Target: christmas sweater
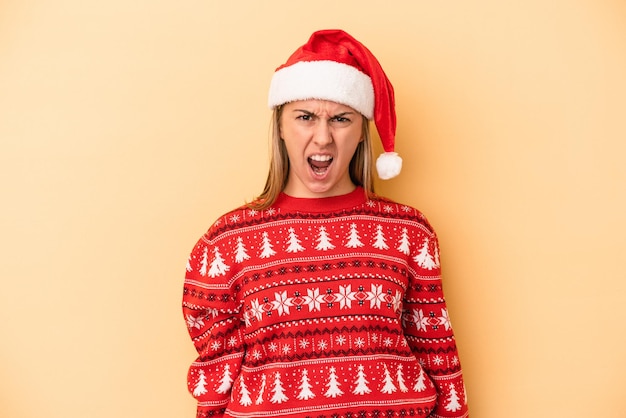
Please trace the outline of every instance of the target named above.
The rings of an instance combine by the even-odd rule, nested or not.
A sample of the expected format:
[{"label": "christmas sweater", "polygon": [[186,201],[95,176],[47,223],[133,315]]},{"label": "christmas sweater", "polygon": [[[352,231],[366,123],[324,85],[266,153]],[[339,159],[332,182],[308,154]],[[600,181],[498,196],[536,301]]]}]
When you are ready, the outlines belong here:
[{"label": "christmas sweater", "polygon": [[188,389],[197,400],[197,417],[403,417],[407,416],[468,417],[467,402],[457,349],[442,289],[437,236],[424,216],[414,208],[380,197],[368,197],[361,187],[344,196],[315,199],[295,198],[282,194],[273,206],[263,210],[241,207],[219,218],[195,245],[188,260],[183,295],[183,313],[190,335],[199,355],[188,371]]}]

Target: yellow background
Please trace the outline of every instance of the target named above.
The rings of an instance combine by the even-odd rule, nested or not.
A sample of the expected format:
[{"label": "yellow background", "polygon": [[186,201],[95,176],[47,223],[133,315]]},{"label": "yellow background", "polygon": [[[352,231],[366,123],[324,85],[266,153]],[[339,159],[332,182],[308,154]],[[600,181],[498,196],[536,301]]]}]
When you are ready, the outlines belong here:
[{"label": "yellow background", "polygon": [[342,27],[366,44],[378,57],[396,88],[398,120],[397,148],[406,163],[401,177],[378,185],[380,193],[422,209],[439,232],[447,298],[458,339],[473,418],[560,417],[626,417],[626,278],[624,263],[626,244],[626,5],[622,0],[432,1],[151,1],[5,0],[0,5],[0,256],[0,416],[15,418],[193,417],[195,404],[186,391],[186,369],[195,356],[179,309],[184,268],[190,248],[216,217],[260,193],[266,173],[269,113],[265,99],[272,71],[316,29]]}]

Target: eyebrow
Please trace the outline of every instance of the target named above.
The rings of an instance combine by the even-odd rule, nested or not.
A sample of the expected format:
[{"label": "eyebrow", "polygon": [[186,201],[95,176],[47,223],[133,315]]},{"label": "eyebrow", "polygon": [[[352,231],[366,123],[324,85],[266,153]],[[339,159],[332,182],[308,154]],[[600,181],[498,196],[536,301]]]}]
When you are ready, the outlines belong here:
[{"label": "eyebrow", "polygon": [[[347,111],[345,112],[344,112],[331,116],[331,118],[342,117],[348,115],[352,115],[356,113],[352,111]],[[294,109],[293,112],[300,112],[304,113],[308,115],[316,116],[317,115],[313,112],[307,110],[301,109]]]}]

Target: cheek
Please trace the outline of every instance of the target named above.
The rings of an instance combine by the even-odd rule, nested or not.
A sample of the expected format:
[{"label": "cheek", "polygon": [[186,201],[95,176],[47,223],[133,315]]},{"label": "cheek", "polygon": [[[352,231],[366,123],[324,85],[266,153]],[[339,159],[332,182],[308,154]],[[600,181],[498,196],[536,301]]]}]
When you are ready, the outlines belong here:
[{"label": "cheek", "polygon": [[364,140],[360,129],[353,132],[351,132],[349,137],[346,141],[345,143],[346,145],[346,149],[352,151],[350,152],[354,153],[358,147]]},{"label": "cheek", "polygon": [[306,130],[296,126],[284,125],[280,132],[282,140],[284,141],[285,145],[288,149],[295,150],[306,147],[309,136]]},{"label": "cheek", "polygon": [[279,127],[280,136],[283,140],[291,142],[295,142],[300,135],[298,131],[297,127],[292,124],[286,123],[282,123]]},{"label": "cheek", "polygon": [[287,157],[290,161],[295,162],[294,159],[297,159],[300,154],[301,154],[300,149],[300,148],[302,148],[297,145],[296,141],[293,140],[293,137],[287,136],[288,139],[283,139],[283,141],[286,153],[287,153]]}]

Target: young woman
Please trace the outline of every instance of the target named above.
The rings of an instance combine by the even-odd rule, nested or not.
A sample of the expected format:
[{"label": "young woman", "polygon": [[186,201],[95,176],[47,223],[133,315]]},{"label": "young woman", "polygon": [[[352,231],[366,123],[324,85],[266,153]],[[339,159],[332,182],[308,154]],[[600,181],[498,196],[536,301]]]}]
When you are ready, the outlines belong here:
[{"label": "young woman", "polygon": [[264,191],[255,201],[221,216],[199,240],[188,259],[183,299],[183,314],[199,356],[188,373],[188,388],[198,402],[197,417],[464,417],[468,417],[466,396],[456,344],[442,290],[437,234],[418,210],[374,194],[369,120],[374,120],[385,151],[376,164],[381,179],[398,175],[402,162],[394,151],[395,119],[393,88],[373,54],[344,31],[330,30],[315,32],[273,75],[268,101],[274,113],[271,165]]}]

